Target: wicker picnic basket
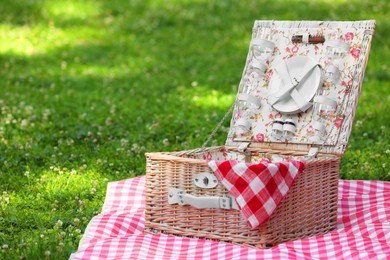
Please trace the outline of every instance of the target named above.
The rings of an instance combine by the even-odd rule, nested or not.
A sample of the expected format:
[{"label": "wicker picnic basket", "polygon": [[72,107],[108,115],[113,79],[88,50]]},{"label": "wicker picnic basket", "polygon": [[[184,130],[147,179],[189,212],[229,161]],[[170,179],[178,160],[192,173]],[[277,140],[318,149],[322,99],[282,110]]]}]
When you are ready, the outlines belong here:
[{"label": "wicker picnic basket", "polygon": [[[361,88],[375,25],[375,21],[339,22],[307,21],[255,21],[252,38],[236,101],[232,108],[233,112],[230,129],[225,146],[202,148],[188,151],[147,153],[146,186],[146,232],[167,234],[216,240],[258,248],[268,248],[284,242],[326,233],[336,229],[337,219],[338,187],[340,156],[345,153]],[[208,165],[208,160],[235,160],[253,163],[259,162],[263,157],[275,161],[282,161],[292,159],[304,159],[306,163],[303,170],[286,196],[269,219],[254,230],[250,230],[240,211],[234,206],[235,202],[225,187],[218,182]],[[297,81],[285,92],[287,75]]]}]

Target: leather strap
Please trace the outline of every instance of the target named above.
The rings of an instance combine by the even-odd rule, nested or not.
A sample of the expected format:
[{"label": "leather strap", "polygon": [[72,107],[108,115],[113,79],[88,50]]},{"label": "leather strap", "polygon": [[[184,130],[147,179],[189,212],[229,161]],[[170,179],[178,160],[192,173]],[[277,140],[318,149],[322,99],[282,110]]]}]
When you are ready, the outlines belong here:
[{"label": "leather strap", "polygon": [[[292,36],[292,42],[295,43],[308,43],[312,44],[323,43],[325,42],[325,38],[322,36],[311,36],[308,34],[303,34],[301,35],[296,35]],[[303,37],[307,35],[308,36],[307,40]]]},{"label": "leather strap", "polygon": [[199,197],[189,194],[184,191],[180,189],[174,188],[169,188],[168,193],[168,203],[171,204],[188,205],[192,206],[196,208],[213,208],[230,209],[234,209],[239,210],[239,208],[233,197],[229,195],[227,196],[209,196]]}]

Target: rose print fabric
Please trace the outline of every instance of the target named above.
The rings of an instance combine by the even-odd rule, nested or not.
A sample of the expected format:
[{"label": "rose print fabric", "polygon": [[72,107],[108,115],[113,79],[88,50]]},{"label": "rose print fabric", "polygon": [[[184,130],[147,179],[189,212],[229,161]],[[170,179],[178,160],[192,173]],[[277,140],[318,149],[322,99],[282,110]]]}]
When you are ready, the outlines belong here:
[{"label": "rose print fabric", "polygon": [[[358,70],[358,64],[363,64],[367,56],[367,51],[362,54],[362,48],[364,47],[365,29],[358,26],[344,26],[328,28],[324,27],[318,28],[279,28],[270,26],[264,34],[264,28],[257,28],[254,32],[252,40],[258,38],[265,38],[275,44],[274,52],[265,60],[267,67],[262,76],[255,72],[252,64],[258,58],[251,54],[253,47],[251,43],[242,79],[240,83],[239,93],[247,93],[261,100],[261,106],[255,111],[251,110],[251,113],[246,113],[247,107],[236,104],[231,123],[227,144],[244,141],[257,142],[270,142],[310,144],[322,144],[324,140],[319,141],[312,138],[316,134],[314,122],[320,120],[325,127],[326,145],[339,145],[340,134],[349,135],[354,105],[357,99],[355,95],[358,91],[363,71]],[[325,117],[318,113],[313,107],[304,113],[300,113],[289,115],[278,112],[268,104],[267,99],[272,91],[269,87],[269,82],[275,74],[272,68],[277,64],[292,57],[305,56],[315,59],[320,65],[323,76],[329,70],[330,65],[334,65],[327,48],[327,41],[338,40],[349,44],[349,49],[343,58],[336,64],[340,73],[338,79],[323,82],[320,88],[323,96],[330,97],[337,102],[336,110]],[[293,119],[297,130],[292,139],[279,138],[272,135],[272,128],[274,120],[284,120],[288,118]],[[291,41],[291,36],[302,34],[302,32],[312,35],[324,36],[325,44],[296,44]],[[236,121],[244,116],[249,121],[251,126],[247,133],[237,132]]]}]

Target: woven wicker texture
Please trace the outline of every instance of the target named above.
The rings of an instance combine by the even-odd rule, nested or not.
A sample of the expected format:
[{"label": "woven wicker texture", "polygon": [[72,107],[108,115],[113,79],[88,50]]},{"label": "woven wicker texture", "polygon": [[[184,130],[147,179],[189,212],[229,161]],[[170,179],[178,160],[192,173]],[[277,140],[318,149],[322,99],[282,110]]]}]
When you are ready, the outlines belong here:
[{"label": "woven wicker texture", "polygon": [[[234,121],[237,117],[237,111],[233,113],[230,132],[226,142],[226,147],[199,148],[195,150],[170,153],[146,153],[147,160],[146,179],[146,216],[145,231],[153,233],[163,233],[182,236],[217,240],[257,248],[268,248],[283,242],[327,233],[335,229],[337,220],[338,186],[340,159],[337,155],[342,155],[345,151],[350,133],[361,87],[373,32],[376,21],[345,22],[338,22],[304,21],[300,22],[284,21],[255,21],[252,38],[256,38],[259,32],[265,28],[290,28],[343,29],[354,28],[362,37],[359,43],[360,53],[352,67],[350,93],[340,102],[338,114],[342,120],[342,124],[337,126],[337,131],[333,131],[334,127],[328,130],[334,133],[332,143],[315,143],[320,152],[316,158],[307,160],[303,172],[299,176],[286,196],[268,221],[255,230],[249,230],[247,223],[238,210],[230,209],[198,209],[189,205],[168,204],[168,188],[175,188],[197,197],[218,196],[230,195],[221,183],[214,188],[206,189],[198,188],[192,180],[198,174],[212,171],[205,160],[243,160],[249,162],[255,162],[262,157],[273,159],[273,155],[278,154],[275,158],[286,159],[293,157],[306,156],[313,143],[296,141],[287,143],[283,141],[273,142],[260,137],[258,142],[253,142],[253,136],[249,135],[247,139],[234,139],[234,135],[239,136],[233,131]],[[237,149],[244,142],[251,142],[245,153]],[[243,75],[243,79],[250,60],[248,56]],[[266,115],[260,115],[265,121],[272,117]],[[266,129],[265,136],[269,133],[271,129]],[[245,84],[241,81],[240,90]],[[306,119],[310,119],[310,115],[305,115]],[[301,132],[300,136],[304,138],[305,134]]]},{"label": "woven wicker texture", "polygon": [[[195,196],[218,196],[227,195],[228,191],[220,184],[211,189],[200,189],[193,184],[193,176],[203,172],[211,172],[206,162],[202,160],[183,157],[177,157],[178,153],[147,153],[146,215],[146,232],[158,232],[183,236],[218,240],[252,247],[265,248],[273,246],[282,242],[322,234],[335,229],[337,213],[337,186],[339,174],[339,157],[333,157],[311,160],[306,164],[303,172],[298,178],[289,192],[270,219],[257,230],[249,230],[246,222],[238,210],[212,209],[197,209],[191,206],[169,205],[167,201],[169,187],[180,188]],[[218,151],[219,147],[206,149],[203,153],[212,151]],[[202,152],[195,154],[187,153],[194,157],[202,157]]]}]

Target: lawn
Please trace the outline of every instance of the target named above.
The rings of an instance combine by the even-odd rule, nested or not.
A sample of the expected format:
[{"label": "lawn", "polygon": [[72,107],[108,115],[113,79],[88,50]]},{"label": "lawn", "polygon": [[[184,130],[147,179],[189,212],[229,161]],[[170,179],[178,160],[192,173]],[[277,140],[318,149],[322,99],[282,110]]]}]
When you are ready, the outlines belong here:
[{"label": "lawn", "polygon": [[[341,177],[345,179],[390,180],[390,142],[389,138],[390,120],[390,61],[390,2],[386,0],[366,1],[344,0],[292,1],[211,1],[205,0],[167,1],[117,0],[113,1],[93,0],[51,1],[47,0],[2,0],[0,10],[0,259],[66,259],[75,250],[88,222],[100,212],[108,182],[143,175],[145,171],[144,152],[181,150],[200,147],[234,101],[245,60],[253,24],[255,19],[310,20],[377,20],[377,27],[348,150],[342,160]],[[229,124],[228,119],[210,145],[224,144]]]}]

